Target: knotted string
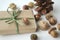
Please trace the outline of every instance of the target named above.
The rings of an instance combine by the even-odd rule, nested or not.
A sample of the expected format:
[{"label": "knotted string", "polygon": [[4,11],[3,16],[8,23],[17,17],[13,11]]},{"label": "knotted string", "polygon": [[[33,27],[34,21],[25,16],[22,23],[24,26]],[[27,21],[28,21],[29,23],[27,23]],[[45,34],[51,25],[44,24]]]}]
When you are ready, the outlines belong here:
[{"label": "knotted string", "polygon": [[[9,24],[13,23],[14,21],[16,25],[16,30],[19,35],[19,25],[18,20],[23,19],[21,18],[17,18],[21,12],[22,11],[18,9],[17,13],[16,10],[10,11],[9,10],[9,6],[7,9],[8,14],[12,16],[9,18],[0,18],[0,20],[7,20],[5,22]],[[33,18],[27,18],[30,19],[35,19]],[[12,13],[11,14],[11,12],[12,12]]]}]

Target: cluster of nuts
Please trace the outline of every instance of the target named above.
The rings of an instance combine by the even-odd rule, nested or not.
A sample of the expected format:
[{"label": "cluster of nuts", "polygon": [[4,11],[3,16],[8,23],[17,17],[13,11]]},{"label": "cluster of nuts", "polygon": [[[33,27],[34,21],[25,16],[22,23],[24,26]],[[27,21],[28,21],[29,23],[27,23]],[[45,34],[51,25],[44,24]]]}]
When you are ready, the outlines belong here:
[{"label": "cluster of nuts", "polygon": [[[36,2],[35,5],[36,6],[37,6],[35,9],[35,11],[37,11],[39,15],[47,14],[48,13],[52,11],[53,9],[53,5],[51,5],[55,3],[51,1],[53,0],[33,0]],[[41,16],[40,15],[40,17],[41,17]],[[37,21],[37,18],[36,19]],[[38,18],[38,20],[39,20],[39,19]]]},{"label": "cluster of nuts", "polygon": [[[60,30],[60,24],[57,24],[58,23],[57,22],[57,21],[51,13],[47,14],[45,15],[47,16],[45,16],[47,20],[49,21],[47,22],[42,20],[38,21],[38,25],[41,30],[48,30],[49,29],[48,33],[53,37],[56,38],[58,37],[58,34],[57,29]],[[48,22],[52,25],[52,26],[56,24],[58,26],[56,27],[51,28],[49,24],[48,23]]]},{"label": "cluster of nuts", "polygon": [[51,1],[53,0],[33,0],[37,3],[29,2],[28,5],[24,5],[23,8],[23,10],[30,10],[28,9],[36,7],[35,10],[36,11],[39,13],[35,15],[34,16],[37,22],[39,20],[42,14],[46,14],[53,10],[53,8],[54,7],[51,5],[55,3]]},{"label": "cluster of nuts", "polygon": [[39,6],[35,9],[38,13],[43,14],[44,14],[48,13],[53,10],[53,6],[51,5],[55,2],[52,2],[52,0],[33,0],[37,3],[34,5]]},{"label": "cluster of nuts", "polygon": [[[38,26],[39,26],[41,30],[46,30],[50,28],[50,25],[45,21],[41,20],[39,21],[38,22]],[[57,22],[57,21],[52,14],[48,13],[50,14],[46,14],[46,18],[51,25],[55,25]]]}]

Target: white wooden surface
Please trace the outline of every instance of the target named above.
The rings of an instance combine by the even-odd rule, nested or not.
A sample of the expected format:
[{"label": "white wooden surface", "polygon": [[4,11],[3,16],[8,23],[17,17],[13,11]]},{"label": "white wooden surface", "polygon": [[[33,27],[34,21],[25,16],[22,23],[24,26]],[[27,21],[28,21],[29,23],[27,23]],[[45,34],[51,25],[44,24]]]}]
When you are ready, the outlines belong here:
[{"label": "white wooden surface", "polygon": [[[14,3],[19,7],[21,8],[23,5],[28,3],[32,1],[33,3],[33,0],[0,0],[0,11],[6,11],[7,8],[10,3]],[[0,35],[0,40],[31,40],[30,37],[31,34],[32,34],[34,33],[29,33],[30,34],[26,34],[14,35],[3,35],[5,36]],[[60,40],[60,33],[59,33],[59,37],[58,38],[54,38],[49,35],[47,31],[40,31],[36,32],[33,34],[37,34],[39,38],[37,39],[40,40]],[[58,23],[60,23],[60,0],[52,0],[55,2],[54,5],[54,9],[52,14],[57,18]],[[42,17],[45,21],[45,16],[43,16]],[[59,30],[58,33],[59,32],[60,32]]]}]

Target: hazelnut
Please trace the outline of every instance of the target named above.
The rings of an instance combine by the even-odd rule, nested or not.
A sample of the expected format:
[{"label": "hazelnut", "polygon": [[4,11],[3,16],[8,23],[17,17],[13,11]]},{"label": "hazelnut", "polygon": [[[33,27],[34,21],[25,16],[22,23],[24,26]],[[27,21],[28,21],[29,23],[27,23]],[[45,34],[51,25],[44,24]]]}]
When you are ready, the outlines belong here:
[{"label": "hazelnut", "polygon": [[39,20],[41,16],[40,14],[36,14],[35,17],[36,20]]},{"label": "hazelnut", "polygon": [[43,21],[39,21],[38,23],[38,27],[39,26],[41,30],[47,30],[51,27],[50,26],[47,22],[42,20]]},{"label": "hazelnut", "polygon": [[28,18],[23,18],[23,22],[27,25],[29,24],[29,22]]},{"label": "hazelnut", "polygon": [[53,9],[53,8],[54,7],[50,6],[45,9],[47,9],[47,13],[51,12]]},{"label": "hazelnut", "polygon": [[56,30],[56,27],[51,28],[49,30],[49,35],[51,31]]},{"label": "hazelnut", "polygon": [[46,14],[46,9],[43,9],[41,12],[41,14]]},{"label": "hazelnut", "polygon": [[42,5],[43,4],[37,2],[36,1],[35,6],[37,6],[41,7]]},{"label": "hazelnut", "polygon": [[53,15],[49,13],[47,15],[46,13],[46,18],[47,20],[53,17]]},{"label": "hazelnut", "polygon": [[49,32],[48,32],[51,36],[55,38],[58,37],[58,34],[56,30],[56,27],[52,28],[50,28]]},{"label": "hazelnut", "polygon": [[51,25],[55,25],[57,22],[57,20],[56,19],[52,17],[53,18],[51,18],[48,20]]},{"label": "hazelnut", "polygon": [[50,32],[50,35],[55,38],[58,37],[58,33],[54,30]]},{"label": "hazelnut", "polygon": [[42,5],[46,5],[46,2],[45,2],[43,3],[42,4]]},{"label": "hazelnut", "polygon": [[15,10],[16,9],[16,5],[13,3],[12,3],[8,6],[12,9]]},{"label": "hazelnut", "polygon": [[34,6],[34,3],[32,2],[31,2],[27,5],[31,8],[35,7]]},{"label": "hazelnut", "polygon": [[29,8],[29,6],[25,5],[23,6],[23,10],[28,10]]},{"label": "hazelnut", "polygon": [[34,10],[38,12],[42,9],[42,7],[38,7]]},{"label": "hazelnut", "polygon": [[38,36],[36,34],[32,34],[31,36],[31,40],[37,40]]},{"label": "hazelnut", "polygon": [[58,30],[60,30],[60,24],[57,25]]}]

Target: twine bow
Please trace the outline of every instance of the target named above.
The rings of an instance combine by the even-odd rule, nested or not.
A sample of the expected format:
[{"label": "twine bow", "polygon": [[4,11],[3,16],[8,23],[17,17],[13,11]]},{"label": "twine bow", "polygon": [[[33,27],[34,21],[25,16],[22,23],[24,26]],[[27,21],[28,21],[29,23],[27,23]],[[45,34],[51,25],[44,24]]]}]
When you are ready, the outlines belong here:
[{"label": "twine bow", "polygon": [[[9,18],[0,18],[0,20],[7,20],[5,22],[9,24],[13,23],[14,21],[15,23],[17,28],[17,32],[19,35],[19,30],[18,23],[19,25],[18,20],[22,18],[17,18],[18,16],[21,12],[22,11],[18,9],[18,11],[14,10],[13,11],[9,11],[9,6],[7,9],[8,14],[12,16]],[[11,12],[13,13],[10,13]]]},{"label": "twine bow", "polygon": [[[15,22],[16,25],[16,30],[19,35],[19,23],[18,20],[22,19],[22,18],[17,18],[21,12],[21,10],[20,9],[16,7],[16,5],[14,3],[10,4],[10,7],[7,8],[7,11],[9,15],[11,15],[11,17],[10,18],[0,18],[0,20],[7,20],[5,21],[6,23],[11,24],[12,23]],[[9,11],[9,8],[14,10],[13,11]],[[29,19],[34,19],[34,18],[29,18]],[[17,9],[17,10],[16,10]]]}]

